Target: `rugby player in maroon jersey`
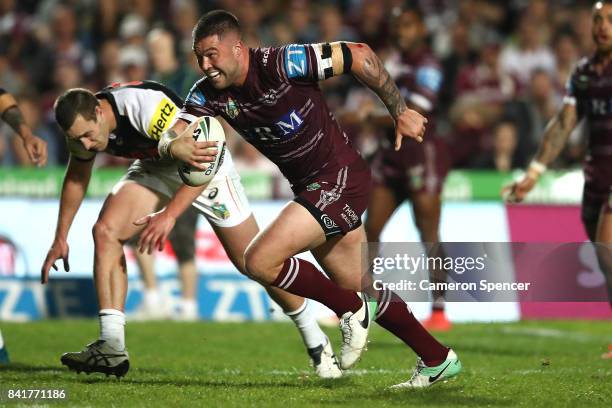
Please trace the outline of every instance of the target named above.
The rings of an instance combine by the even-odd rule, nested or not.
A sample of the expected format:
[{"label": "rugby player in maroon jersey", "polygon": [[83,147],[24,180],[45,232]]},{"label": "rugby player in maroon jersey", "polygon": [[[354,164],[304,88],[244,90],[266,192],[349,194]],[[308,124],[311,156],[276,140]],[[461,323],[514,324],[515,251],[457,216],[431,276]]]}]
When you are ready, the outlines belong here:
[{"label": "rugby player in maroon jersey", "polygon": [[[13,95],[0,87],[0,118],[4,121],[18,134],[22,141],[24,147],[30,160],[39,167],[46,165],[48,152],[47,151],[47,143],[42,139],[34,135],[31,129],[26,123],[15,99]],[[9,363],[9,357],[0,331],[0,365]]]},{"label": "rugby player in maroon jersey", "polygon": [[[585,181],[582,200],[582,221],[590,241],[597,243],[596,251],[600,267],[606,278],[609,300],[612,308],[612,1],[598,1],[593,7],[592,34],[596,47],[595,54],[578,62],[567,84],[567,90],[563,105],[557,114],[547,125],[538,151],[522,179],[505,187],[503,192],[509,202],[521,202],[534,187],[540,176],[561,152],[574,128],[581,118],[586,120],[588,132],[588,150],[583,166]],[[603,358],[612,358],[612,344],[607,353],[603,354]]]},{"label": "rugby player in maroon jersey", "polygon": [[[179,137],[190,119],[204,115],[221,116],[250,143],[277,165],[292,185],[295,199],[284,207],[273,222],[256,236],[245,252],[246,268],[253,278],[297,295],[307,296],[326,305],[340,317],[343,341],[341,346],[340,367],[347,369],[354,365],[365,348],[369,329],[373,320],[397,336],[414,350],[419,357],[413,376],[397,388],[425,387],[458,374],[462,366],[457,355],[434,339],[415,318],[407,304],[396,294],[389,290],[377,291],[371,286],[367,270],[362,274],[362,245],[367,239],[360,217],[367,207],[371,181],[370,170],[353,146],[326,105],[317,81],[343,74],[352,74],[380,97],[395,121],[395,148],[400,149],[404,136],[422,141],[426,120],[419,112],[408,109],[398,89],[378,58],[366,44],[340,42],[251,49],[244,45],[239,21],[229,12],[217,10],[203,16],[193,29],[194,51],[205,77],[196,83],[187,97],[178,121],[162,137],[159,147],[161,156],[171,156],[204,169],[202,162],[210,161],[216,152],[208,148],[210,143],[196,143],[191,137]],[[158,246],[166,233],[166,217],[162,212],[151,216],[142,244],[149,247]],[[326,278],[313,264],[294,256],[309,249],[331,279]],[[176,197],[175,204],[187,207],[194,197]]]},{"label": "rugby player in maroon jersey", "polygon": [[[393,149],[392,134],[395,125],[388,115],[380,116],[373,111],[368,114],[367,121],[388,129],[389,137],[382,140],[374,158],[372,169],[374,185],[370,198],[365,226],[368,242],[378,242],[383,229],[397,208],[406,200],[411,200],[415,222],[421,238],[426,245],[431,256],[444,256],[440,245],[439,228],[441,208],[441,195],[443,184],[450,167],[450,159],[447,146],[435,133],[434,119],[438,95],[442,81],[442,71],[438,60],[428,49],[425,40],[427,33],[421,10],[415,7],[402,9],[394,21],[396,47],[400,55],[400,75],[397,79],[400,92],[409,107],[418,111],[428,119],[428,134],[422,144],[407,140],[398,152]],[[451,325],[444,312],[445,303],[443,291],[435,290],[433,294],[432,315],[423,323],[426,328],[433,331],[450,331]],[[430,272],[430,282],[445,282],[447,273],[443,268],[433,268]]]}]

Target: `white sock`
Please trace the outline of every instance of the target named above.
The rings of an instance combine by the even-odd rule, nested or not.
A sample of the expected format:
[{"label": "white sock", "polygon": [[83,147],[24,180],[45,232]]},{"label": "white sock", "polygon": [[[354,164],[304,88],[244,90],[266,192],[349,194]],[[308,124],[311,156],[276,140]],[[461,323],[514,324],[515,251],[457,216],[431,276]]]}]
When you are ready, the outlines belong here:
[{"label": "white sock", "polygon": [[158,289],[156,288],[152,288],[154,289],[145,289],[144,294],[144,303],[147,308],[152,309],[156,309],[160,307],[161,301],[161,297]]},{"label": "white sock", "polygon": [[326,343],[327,339],[326,335],[321,329],[316,321],[313,308],[308,299],[305,299],[304,303],[300,308],[295,311],[286,313],[293,321],[297,327],[307,348],[311,349]]},{"label": "white sock", "polygon": [[4,342],[1,331],[0,332],[0,349],[4,348]]},{"label": "white sock", "polygon": [[113,309],[103,309],[99,311],[100,331],[100,339],[108,342],[114,349],[121,351],[125,349],[125,333],[124,329],[125,323],[125,314],[119,310]]},{"label": "white sock", "polygon": [[193,315],[197,315],[197,303],[194,299],[182,298],[180,304],[181,312],[186,315],[193,316]]}]

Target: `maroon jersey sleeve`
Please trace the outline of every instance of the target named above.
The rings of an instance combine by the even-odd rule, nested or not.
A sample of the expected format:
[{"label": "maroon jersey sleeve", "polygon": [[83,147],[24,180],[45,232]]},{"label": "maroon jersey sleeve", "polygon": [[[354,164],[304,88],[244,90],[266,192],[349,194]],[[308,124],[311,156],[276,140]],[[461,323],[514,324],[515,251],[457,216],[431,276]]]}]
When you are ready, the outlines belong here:
[{"label": "maroon jersey sleeve", "polygon": [[263,49],[264,53],[269,52],[275,56],[276,62],[276,73],[281,77],[291,82],[297,83],[302,82],[317,82],[345,72],[347,68],[342,57],[342,42],[336,42],[334,43],[298,44],[291,44],[275,49]]}]

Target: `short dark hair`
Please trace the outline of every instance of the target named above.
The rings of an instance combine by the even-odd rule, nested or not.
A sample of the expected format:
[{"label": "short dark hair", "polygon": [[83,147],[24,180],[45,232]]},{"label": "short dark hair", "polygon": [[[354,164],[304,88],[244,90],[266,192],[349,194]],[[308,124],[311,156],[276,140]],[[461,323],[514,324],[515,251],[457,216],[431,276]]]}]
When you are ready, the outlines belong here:
[{"label": "short dark hair", "polygon": [[54,107],[55,117],[56,121],[63,130],[67,131],[73,124],[77,115],[81,114],[85,120],[96,120],[95,108],[99,106],[99,102],[95,95],[89,90],[82,88],[72,88],[61,95],[55,100]]},{"label": "short dark hair", "polygon": [[231,13],[224,10],[213,10],[203,15],[196,24],[192,32],[193,42],[193,47],[195,50],[195,45],[204,38],[214,35],[221,37],[228,32],[235,32],[242,36],[242,29],[236,16]]}]

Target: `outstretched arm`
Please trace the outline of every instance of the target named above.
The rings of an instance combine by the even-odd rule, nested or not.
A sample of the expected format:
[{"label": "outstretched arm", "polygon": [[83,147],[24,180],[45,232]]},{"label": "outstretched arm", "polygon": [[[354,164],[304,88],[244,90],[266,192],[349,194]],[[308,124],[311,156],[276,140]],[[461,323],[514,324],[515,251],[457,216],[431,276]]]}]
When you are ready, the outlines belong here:
[{"label": "outstretched arm", "polygon": [[317,44],[315,49],[318,54],[319,65],[328,65],[332,68],[322,69],[325,78],[345,73],[350,73],[378,95],[395,121],[396,133],[396,140],[395,147],[398,151],[403,137],[410,137],[422,142],[427,121],[421,114],[408,108],[397,86],[379,58],[366,43],[335,42],[327,44]]},{"label": "outstretched arm", "polygon": [[72,155],[69,160],[67,171],[64,180],[61,195],[59,212],[54,241],[47,255],[41,270],[41,283],[47,283],[49,271],[52,266],[56,271],[55,261],[62,258],[65,271],[69,271],[68,253],[69,249],[67,242],[68,233],[75,216],[84,198],[90,179],[94,161],[93,159],[85,161],[76,159]]},{"label": "outstretched arm", "polygon": [[506,200],[512,202],[521,202],[525,197],[534,187],[542,173],[546,170],[547,166],[555,160],[561,152],[577,122],[577,110],[575,105],[566,103],[556,115],[549,122],[544,132],[543,139],[534,160],[529,166],[524,177],[520,180],[505,187],[502,192]]},{"label": "outstretched arm", "polygon": [[167,206],[160,211],[153,213],[134,221],[134,225],[147,225],[141,233],[138,245],[139,251],[142,253],[148,252],[150,255],[155,247],[161,251],[169,234],[174,226],[177,219],[202,192],[208,184],[198,187],[192,187],[185,185],[181,186]]}]

